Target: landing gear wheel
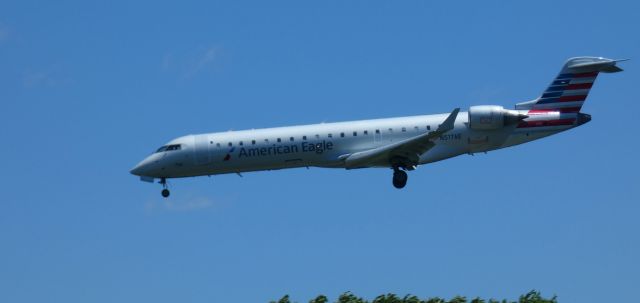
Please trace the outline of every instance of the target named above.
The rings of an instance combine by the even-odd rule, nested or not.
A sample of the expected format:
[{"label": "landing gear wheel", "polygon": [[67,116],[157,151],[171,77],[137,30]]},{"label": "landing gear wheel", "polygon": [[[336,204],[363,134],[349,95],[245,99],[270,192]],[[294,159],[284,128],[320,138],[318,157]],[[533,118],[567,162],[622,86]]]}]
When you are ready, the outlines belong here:
[{"label": "landing gear wheel", "polygon": [[163,190],[161,191],[161,195],[165,198],[169,197],[170,193],[171,192],[167,189],[167,185],[166,178],[161,178],[159,182],[163,187]]},{"label": "landing gear wheel", "polygon": [[396,169],[394,170],[393,179],[393,186],[396,188],[400,189],[404,187],[405,187],[406,183],[407,183],[408,177],[407,173],[402,170]]}]

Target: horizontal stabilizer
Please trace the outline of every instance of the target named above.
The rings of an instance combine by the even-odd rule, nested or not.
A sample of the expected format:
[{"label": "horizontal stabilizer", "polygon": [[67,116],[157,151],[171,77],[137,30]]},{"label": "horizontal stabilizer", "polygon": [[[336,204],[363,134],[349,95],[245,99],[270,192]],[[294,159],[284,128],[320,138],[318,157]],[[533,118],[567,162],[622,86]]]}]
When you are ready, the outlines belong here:
[{"label": "horizontal stabilizer", "polygon": [[601,72],[610,73],[624,71],[615,65],[618,62],[630,60],[628,59],[615,60],[599,57],[600,58],[587,57],[585,58],[579,58],[575,59],[567,65],[567,69],[572,72],[584,73],[587,72]]},{"label": "horizontal stabilizer", "polygon": [[620,72],[624,70],[619,67],[614,65],[610,66],[608,66],[601,69],[601,71],[608,73],[611,73]]}]

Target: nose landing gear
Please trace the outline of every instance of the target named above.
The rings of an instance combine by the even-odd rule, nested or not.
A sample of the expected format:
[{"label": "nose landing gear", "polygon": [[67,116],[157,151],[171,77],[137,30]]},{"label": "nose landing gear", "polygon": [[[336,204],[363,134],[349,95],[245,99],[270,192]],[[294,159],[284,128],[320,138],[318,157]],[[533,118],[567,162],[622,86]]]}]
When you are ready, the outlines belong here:
[{"label": "nose landing gear", "polygon": [[163,190],[161,192],[162,197],[166,198],[169,197],[170,193],[170,192],[167,187],[167,185],[166,178],[161,178],[159,182],[163,186]]}]

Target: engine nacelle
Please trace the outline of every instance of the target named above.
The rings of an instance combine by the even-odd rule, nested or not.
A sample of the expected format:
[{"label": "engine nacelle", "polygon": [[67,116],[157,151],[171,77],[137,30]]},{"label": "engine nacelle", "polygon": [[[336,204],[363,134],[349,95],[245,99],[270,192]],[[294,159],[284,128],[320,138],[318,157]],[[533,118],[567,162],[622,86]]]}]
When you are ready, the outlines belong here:
[{"label": "engine nacelle", "polygon": [[527,115],[519,114],[519,111],[505,109],[501,106],[493,105],[483,105],[479,106],[471,106],[468,112],[469,128],[476,130],[493,130],[501,128],[505,126],[514,124],[528,117]]}]

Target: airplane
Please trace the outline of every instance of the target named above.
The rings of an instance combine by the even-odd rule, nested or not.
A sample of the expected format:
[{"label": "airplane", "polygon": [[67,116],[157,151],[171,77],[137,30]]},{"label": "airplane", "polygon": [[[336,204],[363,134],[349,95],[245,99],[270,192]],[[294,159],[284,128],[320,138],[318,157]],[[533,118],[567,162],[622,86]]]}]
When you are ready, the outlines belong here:
[{"label": "airplane", "polygon": [[568,60],[540,97],[530,101],[517,103],[512,111],[499,105],[481,105],[471,106],[466,113],[457,108],[447,114],[424,115],[379,119],[221,132],[183,136],[172,140],[158,149],[135,166],[129,173],[139,176],[142,181],[153,182],[157,179],[162,186],[161,195],[166,198],[170,195],[166,179],[223,174],[305,167],[341,168],[346,169],[373,168],[390,168],[393,172],[392,185],[399,189],[405,187],[408,179],[407,171],[411,171],[422,165],[466,154],[485,152],[521,144],[562,132],[583,125],[591,120],[591,116],[580,111],[599,73],[611,73],[623,71],[615,63],[629,59],[615,60],[599,57],[575,57]]}]

